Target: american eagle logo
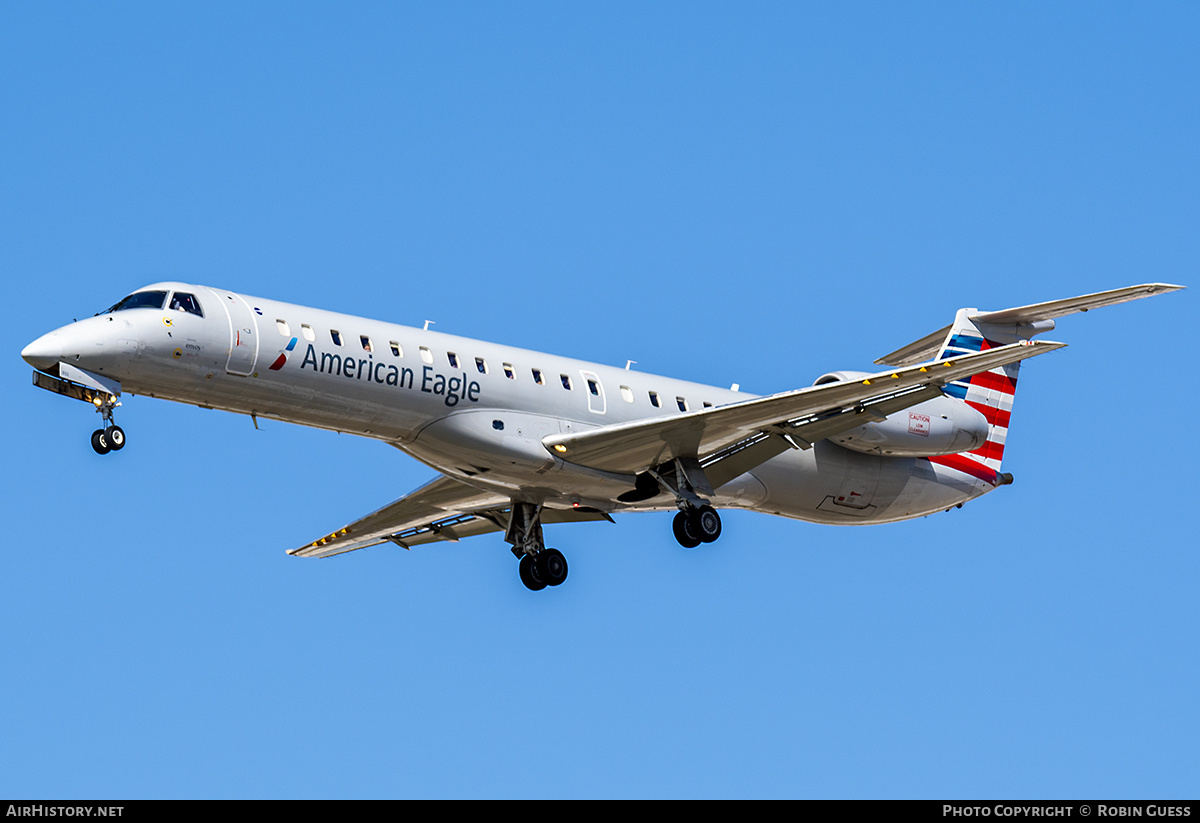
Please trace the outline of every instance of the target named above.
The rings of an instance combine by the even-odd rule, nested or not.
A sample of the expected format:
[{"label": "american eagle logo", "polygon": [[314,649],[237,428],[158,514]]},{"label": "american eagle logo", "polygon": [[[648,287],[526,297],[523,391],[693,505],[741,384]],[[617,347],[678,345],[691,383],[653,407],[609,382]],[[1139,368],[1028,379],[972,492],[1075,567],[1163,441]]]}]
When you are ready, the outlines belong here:
[{"label": "american eagle logo", "polygon": [[285,365],[287,358],[287,353],[293,350],[299,338],[293,337],[288,344],[285,349],[276,360],[269,368],[271,370],[279,370]]}]

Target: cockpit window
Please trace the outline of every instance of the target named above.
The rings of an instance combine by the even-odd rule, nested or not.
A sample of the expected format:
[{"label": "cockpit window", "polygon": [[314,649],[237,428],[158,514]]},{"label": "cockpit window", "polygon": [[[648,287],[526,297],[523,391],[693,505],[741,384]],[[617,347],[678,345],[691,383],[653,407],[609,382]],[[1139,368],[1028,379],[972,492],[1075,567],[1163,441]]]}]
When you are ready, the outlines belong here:
[{"label": "cockpit window", "polygon": [[147,308],[161,310],[166,300],[167,292],[163,291],[145,291],[131,294],[108,309],[106,313],[138,308]]},{"label": "cockpit window", "polygon": [[171,299],[170,306],[171,309],[191,313],[203,317],[202,312],[194,295],[187,293],[175,292]]}]

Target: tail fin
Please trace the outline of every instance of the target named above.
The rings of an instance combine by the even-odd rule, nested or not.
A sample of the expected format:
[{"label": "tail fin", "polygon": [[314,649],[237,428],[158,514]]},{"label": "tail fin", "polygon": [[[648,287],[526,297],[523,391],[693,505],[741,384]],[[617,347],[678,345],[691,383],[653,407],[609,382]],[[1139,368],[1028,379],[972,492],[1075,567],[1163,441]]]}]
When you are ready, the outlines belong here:
[{"label": "tail fin", "polygon": [[[992,312],[980,312],[975,309],[959,309],[953,324],[877,360],[877,364],[901,366],[921,361],[936,353],[938,359],[983,350],[1031,338],[1055,327],[1055,318],[1104,306],[1117,304],[1183,288],[1168,284],[1145,284],[1071,298]],[[999,474],[1012,408],[1020,361],[947,384],[945,393],[963,400],[984,415],[990,426],[985,445],[972,451],[930,459],[971,475],[994,485],[999,485],[1011,479]]]},{"label": "tail fin", "polygon": [[[989,423],[987,440],[981,447],[957,456],[991,471],[972,471],[974,467],[961,465],[960,459],[954,467],[997,485],[1011,415],[1020,365],[1019,361],[946,384],[944,389],[946,393],[963,401],[984,415]],[[982,351],[1030,338],[1054,327],[1053,321],[1002,326],[979,322],[977,309],[960,309],[937,355],[941,359],[972,352]]]}]

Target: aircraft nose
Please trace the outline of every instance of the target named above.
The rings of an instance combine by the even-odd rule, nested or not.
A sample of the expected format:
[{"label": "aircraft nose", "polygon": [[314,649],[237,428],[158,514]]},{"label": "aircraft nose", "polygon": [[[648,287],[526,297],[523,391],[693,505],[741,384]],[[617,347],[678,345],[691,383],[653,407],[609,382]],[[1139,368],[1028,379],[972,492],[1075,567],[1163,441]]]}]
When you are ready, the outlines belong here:
[{"label": "aircraft nose", "polygon": [[33,341],[22,350],[21,355],[24,360],[36,369],[45,370],[51,367],[61,359],[62,348],[56,332],[51,332]]}]

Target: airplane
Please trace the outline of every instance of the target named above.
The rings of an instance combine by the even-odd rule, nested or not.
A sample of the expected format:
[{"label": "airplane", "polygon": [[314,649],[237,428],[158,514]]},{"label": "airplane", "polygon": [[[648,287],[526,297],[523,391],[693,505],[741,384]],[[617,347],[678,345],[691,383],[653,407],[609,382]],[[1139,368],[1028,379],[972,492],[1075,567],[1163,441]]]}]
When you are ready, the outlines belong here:
[{"label": "airplane", "polygon": [[180,282],[160,282],[138,289],[101,313],[48,332],[22,350],[36,386],[92,404],[104,422],[90,437],[96,453],[118,452],[128,444],[114,414],[124,392],[330,430],[382,440],[438,471],[436,479],[382,508],[288,552],[298,557],[327,557],[388,542],[404,548],[500,531],[518,562],[519,579],[532,591],[557,586],[568,577],[566,556],[545,544],[543,525],[608,520],[626,511],[677,511],[671,525],[677,542],[691,550],[722,535],[721,509],[753,510],[816,523],[857,525],[897,522],[960,506],[1012,482],[1012,475],[1000,471],[1020,363],[1066,344],[1031,339],[1055,328],[1055,318],[1182,289],[1158,282],[996,311],[960,308],[952,323],[876,360],[879,372],[831,371],[810,386],[761,396],[599,364]]}]

